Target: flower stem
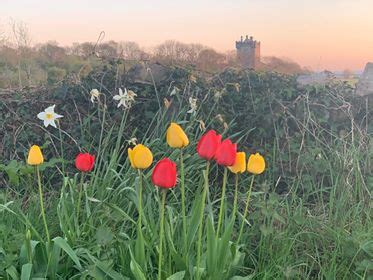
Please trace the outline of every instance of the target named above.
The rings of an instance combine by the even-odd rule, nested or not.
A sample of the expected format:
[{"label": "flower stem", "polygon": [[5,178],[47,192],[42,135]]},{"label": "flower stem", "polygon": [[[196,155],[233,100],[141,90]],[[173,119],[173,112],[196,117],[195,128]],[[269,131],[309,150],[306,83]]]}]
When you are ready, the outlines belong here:
[{"label": "flower stem", "polygon": [[208,190],[209,184],[209,174],[210,162],[207,162],[205,174],[205,182],[202,194],[202,204],[200,212],[199,225],[198,234],[197,253],[197,280],[201,278],[200,272],[201,252],[202,243],[203,223],[203,219],[206,201],[206,195]]},{"label": "flower stem", "polygon": [[218,222],[216,236],[218,239],[220,231],[223,218],[224,207],[225,197],[226,188],[227,176],[227,168],[225,168],[224,171],[223,179],[222,192],[220,207]]},{"label": "flower stem", "polygon": [[135,256],[136,260],[143,269],[145,270],[146,265],[145,252],[143,233],[142,231],[143,205],[142,198],[143,200],[143,173],[141,169],[138,169],[139,180],[138,191],[138,210],[137,231],[137,236],[136,245]]},{"label": "flower stem", "polygon": [[181,187],[181,199],[182,209],[183,229],[183,233],[184,249],[184,253],[186,260],[187,258],[187,228],[186,215],[185,196],[185,177],[184,172],[183,153],[183,149],[180,149],[180,167]]},{"label": "flower stem", "polygon": [[41,178],[39,168],[40,167],[36,166],[36,170],[38,183],[39,193],[39,197],[40,203],[41,213],[44,225],[47,238],[48,242],[49,245],[50,243],[50,236],[47,224],[45,212],[44,206],[43,195],[41,180]]},{"label": "flower stem", "polygon": [[162,201],[160,207],[160,232],[159,251],[158,270],[158,280],[161,280],[162,278],[162,260],[163,256],[162,255],[163,251],[163,247],[164,223],[165,202],[167,190],[163,189],[162,190]]},{"label": "flower stem", "polygon": [[82,196],[82,192],[84,185],[84,173],[81,173],[81,177],[79,187],[79,192],[77,204],[77,222],[79,228],[80,211]]},{"label": "flower stem", "polygon": [[248,211],[250,199],[253,185],[255,177],[255,175],[253,175],[251,181],[249,189],[247,196],[245,208],[243,217],[240,229],[239,235],[237,241],[237,243],[238,245],[241,239],[245,222]]},{"label": "flower stem", "polygon": [[137,222],[138,230],[138,235],[142,234],[142,196],[143,182],[142,173],[141,169],[138,170],[139,176],[139,181],[138,204],[138,224]]},{"label": "flower stem", "polygon": [[235,174],[235,186],[234,201],[233,208],[232,219],[234,220],[236,219],[237,211],[238,194],[238,187],[239,175],[237,174]]},{"label": "flower stem", "polygon": [[60,148],[62,163],[62,171],[64,177],[66,175],[64,175],[65,173],[65,166],[64,157],[63,142],[61,126],[59,120],[57,120],[57,124],[59,132],[60,144]]}]

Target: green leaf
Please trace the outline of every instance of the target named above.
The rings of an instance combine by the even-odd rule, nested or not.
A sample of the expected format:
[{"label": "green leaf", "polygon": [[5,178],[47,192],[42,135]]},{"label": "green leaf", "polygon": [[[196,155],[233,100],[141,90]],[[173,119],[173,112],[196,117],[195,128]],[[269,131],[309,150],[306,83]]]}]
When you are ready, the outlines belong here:
[{"label": "green leaf", "polygon": [[27,249],[26,242],[28,241],[25,241],[21,248],[20,252],[19,259],[21,265],[26,264],[30,261],[28,259],[28,255],[29,255],[33,257],[35,251],[35,247],[40,243],[39,241],[31,240],[30,241],[31,248],[31,252],[28,252]]},{"label": "green leaf", "polygon": [[136,261],[132,258],[132,259],[130,263],[130,267],[133,274],[136,280],[147,280],[147,279],[141,269],[141,268]]},{"label": "green leaf", "polygon": [[105,204],[106,205],[122,217],[123,219],[128,220],[132,223],[136,225],[136,221],[131,218],[128,214],[116,205],[111,203],[108,203],[104,202]]},{"label": "green leaf", "polygon": [[102,262],[98,260],[96,260],[95,263],[96,266],[103,272],[110,277],[115,280],[123,280],[127,279],[127,278],[121,275],[117,272],[110,268],[105,264]]},{"label": "green leaf", "polygon": [[234,276],[229,279],[231,280],[249,280],[253,278],[255,276],[253,275],[250,275],[246,276]]},{"label": "green leaf", "polygon": [[176,273],[167,278],[166,280],[180,280],[184,279],[185,275],[185,271],[180,271]]},{"label": "green leaf", "polygon": [[10,267],[6,269],[6,273],[12,278],[10,279],[17,280],[19,279],[19,275],[15,267],[14,266],[10,266]]},{"label": "green leaf", "polygon": [[195,202],[192,209],[191,217],[190,222],[188,228],[187,237],[187,241],[188,251],[189,251],[192,245],[198,230],[199,224],[200,213],[202,205],[202,195],[199,195],[199,199],[195,199]]},{"label": "green leaf", "polygon": [[373,257],[373,241],[369,241],[365,242],[365,243],[361,245],[361,249],[367,253],[370,257]]},{"label": "green leaf", "polygon": [[21,276],[21,280],[29,280],[31,278],[31,274],[33,265],[29,263],[22,266]]},{"label": "green leaf", "polygon": [[206,261],[207,271],[208,275],[212,275],[216,272],[215,271],[219,269],[216,264],[217,260],[217,241],[213,223],[211,218],[207,218],[207,237],[206,235],[207,240]]},{"label": "green leaf", "polygon": [[58,246],[69,255],[73,262],[77,265],[79,269],[82,269],[82,267],[80,263],[79,259],[76,254],[68,244],[65,239],[64,239],[60,237],[57,237],[53,239],[53,240],[57,246]]}]

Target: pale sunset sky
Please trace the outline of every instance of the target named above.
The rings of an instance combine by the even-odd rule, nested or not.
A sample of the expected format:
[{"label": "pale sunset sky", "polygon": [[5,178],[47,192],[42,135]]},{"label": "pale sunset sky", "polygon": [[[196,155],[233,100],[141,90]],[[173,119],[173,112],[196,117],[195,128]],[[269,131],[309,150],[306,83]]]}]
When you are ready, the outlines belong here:
[{"label": "pale sunset sky", "polygon": [[105,40],[128,41],[135,41],[147,49],[168,39],[172,39],[188,43],[200,43],[222,51],[235,49],[235,41],[242,35],[251,35],[261,42],[261,51],[263,56],[272,56],[285,57],[315,70],[342,70],[347,68],[360,71],[368,61],[373,61],[373,0],[234,0],[229,1],[221,0],[158,0],[136,0],[130,1],[108,0],[45,0],[0,0],[0,30],[6,26],[11,19],[24,22],[28,27],[34,44],[54,40],[63,45],[68,45],[74,42],[95,41],[101,31],[105,31]]}]

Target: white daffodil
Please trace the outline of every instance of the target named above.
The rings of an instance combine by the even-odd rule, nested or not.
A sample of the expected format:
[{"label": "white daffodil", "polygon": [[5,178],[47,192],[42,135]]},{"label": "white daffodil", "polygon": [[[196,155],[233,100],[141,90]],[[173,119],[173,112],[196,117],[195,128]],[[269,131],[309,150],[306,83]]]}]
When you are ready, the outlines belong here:
[{"label": "white daffodil", "polygon": [[90,99],[92,103],[95,103],[96,99],[98,102],[99,98],[99,96],[102,94],[96,89],[92,89],[90,92],[91,99],[90,97]]},{"label": "white daffodil", "polygon": [[190,114],[195,114],[197,109],[197,99],[195,98],[189,97],[189,101],[190,107],[191,109],[188,111],[186,112]]},{"label": "white daffodil", "polygon": [[215,97],[213,97],[216,102],[220,100],[222,97],[224,93],[225,95],[225,89],[221,90],[219,90],[215,91],[214,96]]},{"label": "white daffodil", "polygon": [[171,90],[170,96],[176,95],[180,92],[180,88],[179,90],[175,85],[172,91]]},{"label": "white daffodil", "polygon": [[127,141],[129,145],[131,145],[136,146],[138,142],[137,138],[135,137],[132,138]]},{"label": "white daffodil", "polygon": [[136,93],[131,90],[127,90],[125,87],[124,92],[120,87],[119,90],[119,94],[114,96],[113,99],[117,101],[119,101],[117,107],[123,106],[125,108],[130,108],[135,100],[135,98],[137,95]]},{"label": "white daffodil", "polygon": [[42,112],[40,112],[37,116],[38,118],[44,122],[44,126],[47,127],[50,125],[56,128],[56,120],[63,117],[63,116],[58,114],[54,112],[54,109],[56,105],[54,105],[47,108]]}]

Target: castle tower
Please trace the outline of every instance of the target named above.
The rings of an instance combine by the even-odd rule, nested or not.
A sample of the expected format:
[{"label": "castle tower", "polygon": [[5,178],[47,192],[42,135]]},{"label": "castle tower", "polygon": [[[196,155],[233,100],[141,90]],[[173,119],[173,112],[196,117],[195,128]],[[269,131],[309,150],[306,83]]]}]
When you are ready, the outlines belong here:
[{"label": "castle tower", "polygon": [[252,36],[249,38],[247,34],[245,39],[244,41],[242,35],[240,41],[236,41],[237,59],[238,63],[240,64],[242,68],[247,68],[256,69],[258,66],[260,62],[260,42],[255,40],[254,40]]}]

